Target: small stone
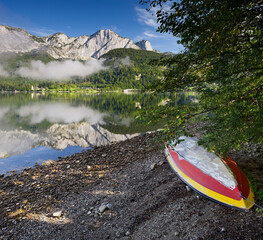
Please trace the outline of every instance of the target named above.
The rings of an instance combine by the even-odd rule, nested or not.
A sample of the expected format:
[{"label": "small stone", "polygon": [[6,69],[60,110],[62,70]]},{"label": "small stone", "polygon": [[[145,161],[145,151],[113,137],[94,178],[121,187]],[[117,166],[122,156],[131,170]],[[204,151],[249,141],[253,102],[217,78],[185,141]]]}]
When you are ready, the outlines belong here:
[{"label": "small stone", "polygon": [[90,211],[89,210],[87,214],[89,215],[93,212]]},{"label": "small stone", "polygon": [[128,231],[124,234],[127,236],[129,236],[131,234],[130,231]]},{"label": "small stone", "polygon": [[56,211],[58,212],[54,212],[52,216],[55,217],[61,217],[62,215],[62,211]]},{"label": "small stone", "polygon": [[221,232],[225,232],[226,231],[224,227],[222,229],[221,227]]},{"label": "small stone", "polygon": [[108,205],[103,204],[98,208],[100,209],[98,209],[100,213],[102,213],[109,209],[107,206]]},{"label": "small stone", "polygon": [[113,209],[113,205],[109,203],[107,205],[106,203],[106,207],[110,210]]},{"label": "small stone", "polygon": [[165,161],[162,161],[158,162],[159,167],[160,166],[164,164],[166,164],[166,162]]},{"label": "small stone", "polygon": [[103,204],[99,207],[98,211],[101,213],[106,212],[104,211],[109,210],[113,208],[113,205],[109,203],[107,204]]},{"label": "small stone", "polygon": [[191,191],[191,188],[190,187],[186,185],[186,187],[187,191]]},{"label": "small stone", "polygon": [[195,197],[198,199],[200,199],[200,196],[198,195]]},{"label": "small stone", "polygon": [[155,163],[153,163],[150,167],[151,170],[153,170],[157,168],[157,164]]},{"label": "small stone", "polygon": [[102,153],[102,157],[106,157],[108,155],[104,153],[103,155]]},{"label": "small stone", "polygon": [[176,236],[178,236],[180,233],[176,231],[174,234]]},{"label": "small stone", "polygon": [[88,170],[92,170],[92,166],[88,165],[87,168]]}]

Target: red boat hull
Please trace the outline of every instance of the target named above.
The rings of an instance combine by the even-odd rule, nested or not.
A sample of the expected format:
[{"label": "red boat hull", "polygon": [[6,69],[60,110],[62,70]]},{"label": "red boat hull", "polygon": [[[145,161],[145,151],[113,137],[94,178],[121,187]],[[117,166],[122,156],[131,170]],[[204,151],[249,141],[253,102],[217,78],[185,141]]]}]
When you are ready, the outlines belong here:
[{"label": "red boat hull", "polygon": [[205,196],[224,205],[237,208],[244,209],[250,209],[253,205],[254,199],[254,195],[249,185],[249,182],[244,173],[240,170],[235,162],[231,158],[226,159],[222,159],[232,172],[234,180],[237,184],[233,189],[226,186],[221,183],[209,175],[203,172],[198,168],[192,164],[188,161],[184,159],[179,158],[178,153],[170,148],[167,148],[165,152],[169,163],[178,176],[188,185],[195,190]]}]

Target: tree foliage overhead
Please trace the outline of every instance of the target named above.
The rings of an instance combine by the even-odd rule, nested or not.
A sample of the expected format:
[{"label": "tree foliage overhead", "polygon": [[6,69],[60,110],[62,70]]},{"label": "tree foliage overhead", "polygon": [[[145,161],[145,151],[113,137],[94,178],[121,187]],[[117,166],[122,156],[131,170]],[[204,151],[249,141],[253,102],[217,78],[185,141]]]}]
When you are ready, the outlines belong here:
[{"label": "tree foliage overhead", "polygon": [[194,120],[200,119],[206,123],[206,130],[201,142],[210,149],[226,153],[232,147],[238,148],[241,143],[252,141],[263,143],[263,75],[262,52],[263,0],[257,0],[184,0],[178,1],[156,0],[141,0],[141,3],[155,9],[159,26],[158,31],[162,33],[168,33],[180,38],[180,42],[185,47],[185,51],[169,59],[161,59],[158,64],[170,67],[164,78],[154,83],[153,90],[157,92],[168,91],[172,92],[185,90],[190,88],[199,95],[198,103],[190,102],[181,108],[175,108],[170,100],[170,105],[166,105],[146,114],[151,119],[167,118],[167,136],[178,136],[184,133],[186,124]]}]

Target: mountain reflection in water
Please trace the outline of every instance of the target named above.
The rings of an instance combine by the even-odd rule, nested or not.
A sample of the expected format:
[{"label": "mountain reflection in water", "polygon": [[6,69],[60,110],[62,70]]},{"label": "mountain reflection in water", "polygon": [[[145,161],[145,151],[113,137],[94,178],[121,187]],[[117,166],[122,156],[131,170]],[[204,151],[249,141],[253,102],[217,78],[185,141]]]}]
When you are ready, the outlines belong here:
[{"label": "mountain reflection in water", "polygon": [[[60,93],[49,94],[21,93],[16,94],[8,93],[0,93],[0,155],[1,161],[0,168],[0,172],[5,172],[3,162],[8,161],[9,166],[8,170],[16,170],[14,161],[20,162],[22,167],[25,161],[31,161],[30,166],[34,165],[34,159],[38,159],[39,150],[44,149],[42,153],[47,156],[42,159],[47,160],[55,158],[48,154],[54,151],[62,157],[63,152],[56,150],[62,150],[72,146],[78,146],[80,150],[88,147],[104,145],[114,142],[121,141],[137,135],[142,132],[153,131],[161,126],[149,126],[145,127],[136,117],[139,109],[151,109],[172,96],[165,94],[156,96],[152,98],[149,94],[130,94],[132,95],[114,93],[102,94]],[[187,96],[181,95],[177,95],[178,101],[183,102]],[[30,158],[27,157],[26,153],[30,154]]]}]

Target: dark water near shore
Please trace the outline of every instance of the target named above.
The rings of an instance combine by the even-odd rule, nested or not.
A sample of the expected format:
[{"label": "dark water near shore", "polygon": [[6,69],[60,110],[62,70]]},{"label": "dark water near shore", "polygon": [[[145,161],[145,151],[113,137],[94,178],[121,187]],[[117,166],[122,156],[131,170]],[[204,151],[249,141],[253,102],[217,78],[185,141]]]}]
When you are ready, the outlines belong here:
[{"label": "dark water near shore", "polygon": [[[70,155],[85,148],[100,145],[104,145],[114,141],[119,141],[131,137],[131,134],[144,132],[154,130],[161,126],[151,126],[145,127],[136,117],[141,108],[151,108],[157,105],[165,99],[170,98],[167,94],[160,95],[153,98],[148,94],[136,93],[138,94],[119,94],[115,93],[101,94],[58,93],[54,94],[19,93],[15,94],[5,93],[0,93],[0,173],[25,167],[32,166],[37,162],[40,163],[46,160],[55,159],[59,156]],[[188,96],[183,95],[178,97],[178,101],[183,102]]]}]

